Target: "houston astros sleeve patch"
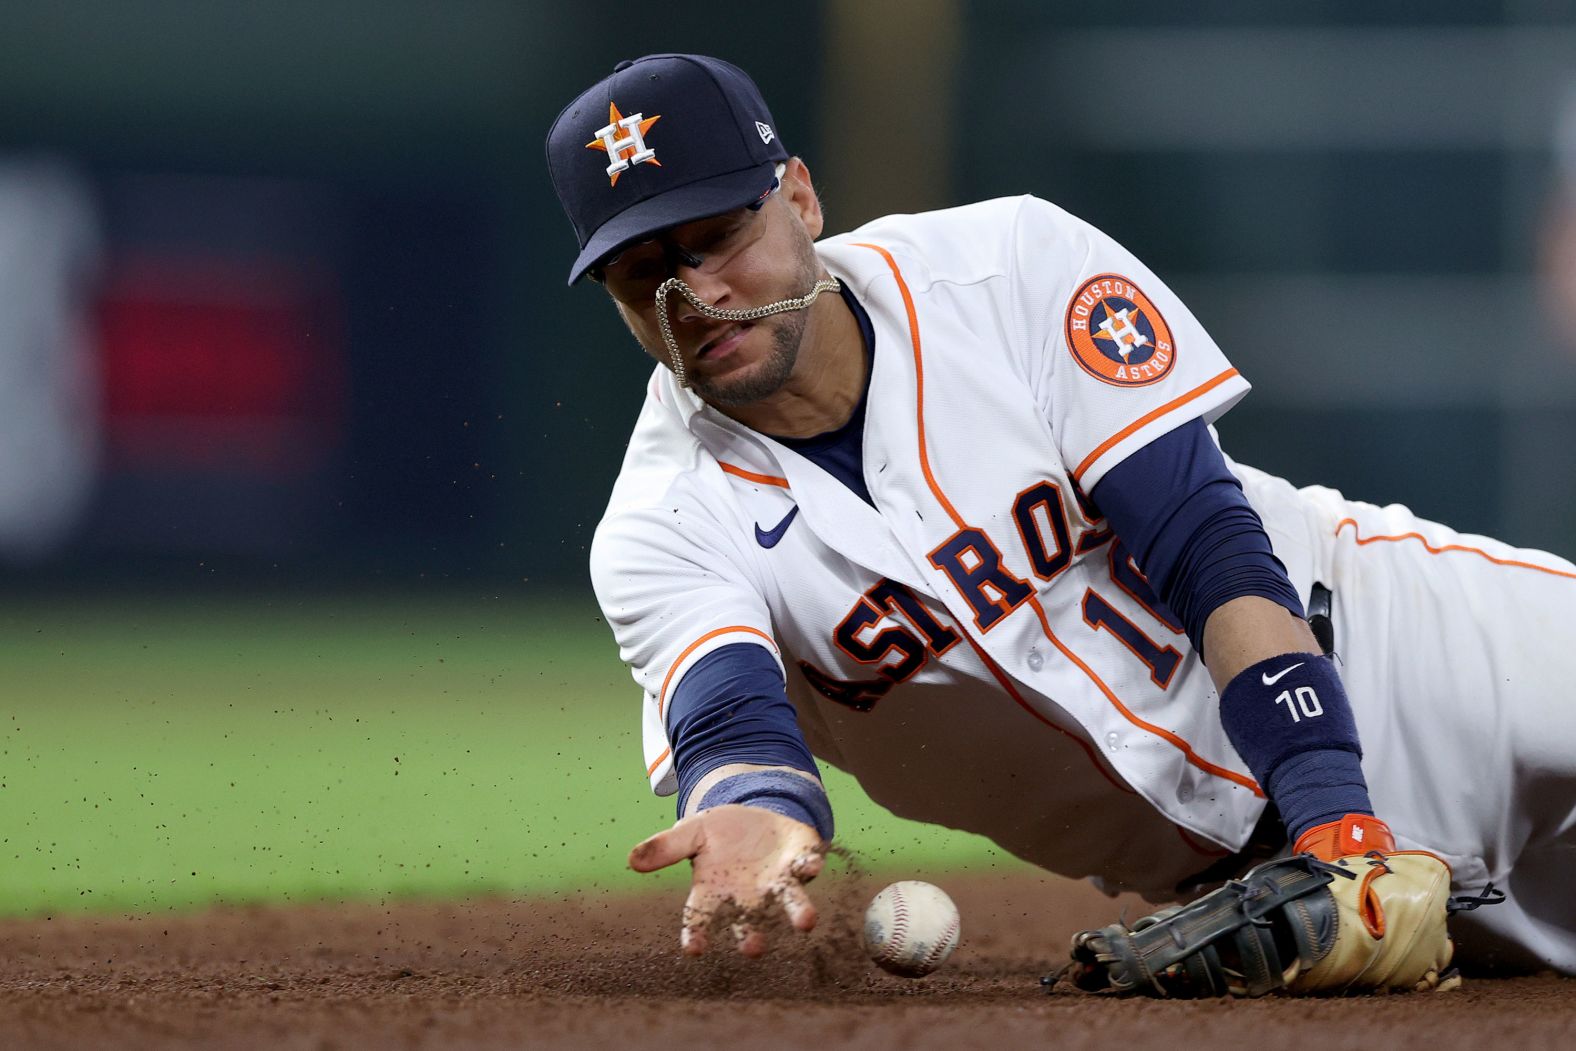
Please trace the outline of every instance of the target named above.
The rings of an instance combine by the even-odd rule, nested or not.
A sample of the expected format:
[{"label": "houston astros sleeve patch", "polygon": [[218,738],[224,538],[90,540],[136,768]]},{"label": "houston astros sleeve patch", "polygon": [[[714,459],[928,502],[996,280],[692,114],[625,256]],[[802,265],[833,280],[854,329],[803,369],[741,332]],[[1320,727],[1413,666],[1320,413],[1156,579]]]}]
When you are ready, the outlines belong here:
[{"label": "houston astros sleeve patch", "polygon": [[1119,386],[1146,386],[1162,379],[1174,368],[1177,352],[1170,329],[1157,307],[1138,287],[1122,275],[1106,273],[1085,281],[1073,296],[1066,313],[1066,339],[1071,354],[1083,370],[1104,382]]}]

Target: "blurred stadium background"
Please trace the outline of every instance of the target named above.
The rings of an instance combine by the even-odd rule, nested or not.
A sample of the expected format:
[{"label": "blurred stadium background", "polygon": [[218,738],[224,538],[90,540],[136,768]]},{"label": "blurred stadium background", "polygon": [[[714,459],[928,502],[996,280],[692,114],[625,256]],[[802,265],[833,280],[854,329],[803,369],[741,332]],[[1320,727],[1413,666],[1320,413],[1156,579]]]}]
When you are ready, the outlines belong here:
[{"label": "blurred stadium background", "polygon": [[[1058,202],[1124,241],[1179,292],[1257,389],[1220,426],[1229,452],[1246,463],[1523,544],[1576,554],[1576,3],[1552,0],[1254,3],[1067,5],[1015,0],[821,0],[788,6],[383,0],[0,2],[0,859],[0,912],[181,907],[208,901],[624,886],[623,849],[672,813],[643,787],[634,692],[590,598],[584,559],[649,369],[595,289],[562,286],[574,241],[545,176],[541,142],[557,109],[620,59],[661,50],[707,51],[736,61],[760,82],[786,143],[812,166],[835,230],[881,215],[1028,191]],[[993,857],[978,841],[892,822],[840,780],[841,831],[875,865],[977,864]]]}]

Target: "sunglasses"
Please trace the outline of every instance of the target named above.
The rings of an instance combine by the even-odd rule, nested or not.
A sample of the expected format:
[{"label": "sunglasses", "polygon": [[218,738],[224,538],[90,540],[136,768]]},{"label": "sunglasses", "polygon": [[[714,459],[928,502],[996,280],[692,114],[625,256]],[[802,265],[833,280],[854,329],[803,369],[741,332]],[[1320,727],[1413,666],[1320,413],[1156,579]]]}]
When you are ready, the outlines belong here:
[{"label": "sunglasses", "polygon": [[667,233],[627,246],[589,270],[589,276],[606,287],[614,298],[627,305],[642,306],[653,300],[657,288],[681,267],[714,274],[759,242],[765,234],[769,219],[764,207],[767,201],[780,192],[783,166],[779,166],[771,187],[756,200],[745,206],[720,215],[686,224],[687,229],[686,243],[681,244]]}]

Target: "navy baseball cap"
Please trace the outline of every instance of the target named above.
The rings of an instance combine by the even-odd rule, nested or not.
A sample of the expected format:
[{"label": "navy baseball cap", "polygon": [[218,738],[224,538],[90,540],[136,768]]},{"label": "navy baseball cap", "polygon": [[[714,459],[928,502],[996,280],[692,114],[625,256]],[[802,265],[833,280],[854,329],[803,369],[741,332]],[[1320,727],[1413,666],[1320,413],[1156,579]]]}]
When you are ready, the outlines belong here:
[{"label": "navy baseball cap", "polygon": [[755,84],[742,70],[722,60],[699,55],[661,54],[618,63],[613,73],[576,98],[555,120],[547,139],[547,160],[553,184],[581,244],[567,281],[572,285],[602,258],[668,228],[754,203],[773,189],[776,166],[790,157],[778,139],[774,122]]}]

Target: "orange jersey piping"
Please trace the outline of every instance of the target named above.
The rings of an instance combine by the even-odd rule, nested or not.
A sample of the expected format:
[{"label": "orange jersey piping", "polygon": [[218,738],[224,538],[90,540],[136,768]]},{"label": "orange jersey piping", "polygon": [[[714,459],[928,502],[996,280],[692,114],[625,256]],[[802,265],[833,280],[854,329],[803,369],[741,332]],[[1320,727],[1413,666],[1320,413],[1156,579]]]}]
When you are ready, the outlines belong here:
[{"label": "orange jersey piping", "polygon": [[718,461],[719,465],[724,472],[756,483],[785,488],[790,488],[789,483],[786,478],[755,473],[728,463]]},{"label": "orange jersey piping", "polygon": [[1430,554],[1439,555],[1451,552],[1462,552],[1475,554],[1497,565],[1508,567],[1529,569],[1559,577],[1576,580],[1576,573],[1526,562],[1496,557],[1481,549],[1465,545],[1453,544],[1435,547],[1421,534],[1414,532],[1395,535],[1361,536],[1358,524],[1353,518],[1345,518],[1338,523],[1335,532],[1337,536],[1346,525],[1352,527],[1356,544],[1360,546],[1378,542],[1391,542],[1407,540],[1418,540]]},{"label": "orange jersey piping", "polygon": [[1100,760],[1090,743],[1051,720],[1028,704],[1018,693],[1007,676],[979,645],[968,632],[963,630],[960,624],[959,631],[1008,695],[1023,709],[1040,722],[1071,739],[1082,748],[1095,768],[1117,789],[1128,794],[1136,794],[1132,788],[1116,779]]},{"label": "orange jersey piping", "polygon": [[748,625],[734,625],[713,630],[701,636],[686,647],[672,664],[664,679],[658,700],[658,714],[660,720],[664,713],[666,695],[674,675],[686,658],[702,645],[712,639],[728,633],[741,632],[757,635],[766,641],[775,654],[777,650],[776,643],[764,632]]},{"label": "orange jersey piping", "polygon": [[1027,601],[1034,610],[1046,637],[1065,657],[1076,665],[1096,686],[1125,719],[1135,726],[1162,738],[1181,750],[1189,763],[1209,773],[1242,786],[1261,798],[1265,795],[1254,780],[1204,759],[1195,752],[1186,740],[1172,732],[1143,720],[1131,711],[1089,666],[1054,635],[1039,599],[1036,595]]},{"label": "orange jersey piping", "polygon": [[918,451],[922,472],[933,495],[959,529],[965,528],[965,522],[941,490],[934,477],[929,463],[925,429],[924,404],[924,382],[921,344],[917,315],[909,288],[894,258],[886,249],[874,244],[856,243],[857,247],[866,247],[876,252],[885,260],[895,279],[905,307],[910,334],[915,368],[918,439]]},{"label": "orange jersey piping", "polygon": [[654,775],[657,769],[668,757],[671,753],[671,746],[664,749],[654,762],[648,767],[647,772],[648,778]]},{"label": "orange jersey piping", "polygon": [[1200,397],[1239,374],[1235,368],[1229,368],[1199,386],[1164,404],[1130,424],[1097,446],[1078,466],[1072,473],[1074,481],[1081,482],[1083,476],[1092,464],[1112,448],[1151,422]]}]

